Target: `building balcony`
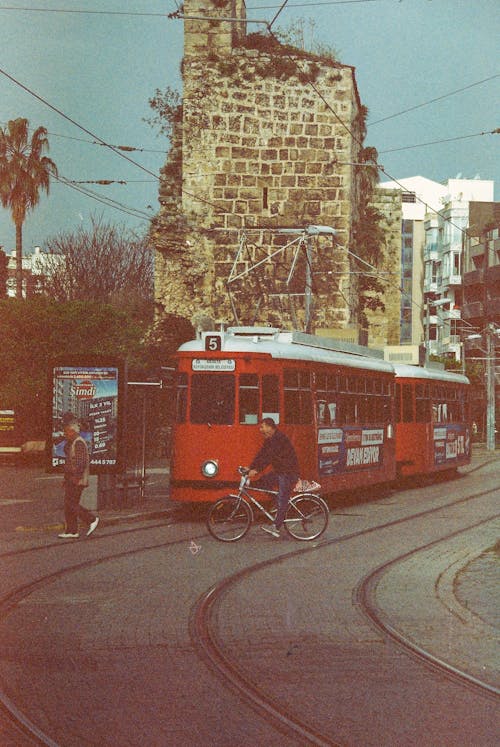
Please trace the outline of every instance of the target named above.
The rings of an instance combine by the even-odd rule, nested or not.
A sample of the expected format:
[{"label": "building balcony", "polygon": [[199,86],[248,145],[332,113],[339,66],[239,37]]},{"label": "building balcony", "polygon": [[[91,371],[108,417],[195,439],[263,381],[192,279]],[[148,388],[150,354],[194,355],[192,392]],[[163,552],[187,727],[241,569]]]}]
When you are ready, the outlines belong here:
[{"label": "building balcony", "polygon": [[462,318],[461,309],[457,308],[451,309],[443,309],[441,313],[441,318],[444,320],[458,320]]},{"label": "building balcony", "polygon": [[449,287],[452,286],[458,286],[462,285],[462,275],[451,274],[447,275],[443,275],[442,284]]},{"label": "building balcony", "polygon": [[433,261],[434,262],[439,261],[440,257],[440,252],[436,249],[438,248],[432,247],[430,248],[426,247],[424,251],[424,262],[429,262]]},{"label": "building balcony", "polygon": [[449,335],[445,337],[444,337],[442,341],[443,346],[449,347],[451,346],[455,347],[456,345],[460,346],[461,340],[461,339],[460,335]]},{"label": "building balcony", "polygon": [[463,278],[463,282],[464,286],[470,286],[480,284],[482,284],[484,280],[484,273],[482,269],[476,269],[464,273]]},{"label": "building balcony", "polygon": [[496,297],[498,298],[493,298],[488,301],[488,318],[492,320],[498,320],[500,317],[500,297]]},{"label": "building balcony", "polygon": [[424,293],[437,293],[439,289],[438,282],[436,281],[424,281],[424,283],[423,287]]},{"label": "building balcony", "polygon": [[491,266],[487,268],[486,281],[487,285],[495,285],[500,283],[500,264],[496,264],[498,265]]},{"label": "building balcony", "polygon": [[482,301],[472,301],[474,302],[465,303],[462,312],[463,318],[466,320],[481,318],[484,316],[484,309]]}]

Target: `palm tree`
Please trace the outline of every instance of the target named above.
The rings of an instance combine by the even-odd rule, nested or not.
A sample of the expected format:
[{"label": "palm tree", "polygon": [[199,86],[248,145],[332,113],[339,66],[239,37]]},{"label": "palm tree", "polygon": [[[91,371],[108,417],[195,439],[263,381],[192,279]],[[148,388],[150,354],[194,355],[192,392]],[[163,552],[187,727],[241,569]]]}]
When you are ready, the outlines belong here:
[{"label": "palm tree", "polygon": [[22,227],[28,211],[33,209],[39,202],[41,189],[49,193],[50,175],[57,176],[57,168],[54,162],[43,154],[49,147],[47,136],[47,130],[43,127],[38,127],[29,140],[29,122],[24,117],[9,121],[5,129],[0,128],[0,200],[3,207],[10,210],[16,231],[16,298],[22,298]]}]

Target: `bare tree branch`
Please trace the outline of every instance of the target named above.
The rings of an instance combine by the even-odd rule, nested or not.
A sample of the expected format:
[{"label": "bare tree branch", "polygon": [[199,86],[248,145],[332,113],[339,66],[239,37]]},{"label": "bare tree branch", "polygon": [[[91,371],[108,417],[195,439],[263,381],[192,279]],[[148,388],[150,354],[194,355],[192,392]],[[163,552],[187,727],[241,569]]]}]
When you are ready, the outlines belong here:
[{"label": "bare tree branch", "polygon": [[153,300],[153,252],[146,237],[138,237],[126,229],[103,222],[102,218],[93,217],[90,231],[80,227],[76,232],[58,234],[49,241],[50,254],[44,256],[44,291],[56,300],[63,301],[90,300],[103,303],[120,303],[124,301]]}]

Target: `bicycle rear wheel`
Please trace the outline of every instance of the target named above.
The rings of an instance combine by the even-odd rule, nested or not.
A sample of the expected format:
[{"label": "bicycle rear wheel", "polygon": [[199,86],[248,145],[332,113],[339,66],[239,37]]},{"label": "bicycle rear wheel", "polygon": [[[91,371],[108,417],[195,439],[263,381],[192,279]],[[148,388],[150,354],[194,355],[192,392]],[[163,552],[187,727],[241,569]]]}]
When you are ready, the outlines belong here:
[{"label": "bicycle rear wheel", "polygon": [[228,542],[236,541],[242,538],[249,530],[252,520],[252,512],[250,507],[244,499],[234,495],[228,495],[218,500],[210,509],[207,519],[207,527],[211,535],[215,538],[221,541]]},{"label": "bicycle rear wheel", "polygon": [[329,511],[327,506],[323,499],[313,494],[304,493],[293,496],[290,500],[288,510],[285,519],[285,528],[291,536],[298,540],[306,541],[316,539],[325,531],[328,524],[329,516]]}]

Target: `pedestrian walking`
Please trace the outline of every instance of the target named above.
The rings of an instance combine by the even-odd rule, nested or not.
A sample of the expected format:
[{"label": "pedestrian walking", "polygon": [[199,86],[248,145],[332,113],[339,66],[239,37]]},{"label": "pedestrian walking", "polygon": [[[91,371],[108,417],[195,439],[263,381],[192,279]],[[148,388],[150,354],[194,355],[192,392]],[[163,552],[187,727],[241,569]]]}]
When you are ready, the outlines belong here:
[{"label": "pedestrian walking", "polygon": [[79,518],[88,527],[86,533],[88,537],[95,530],[99,522],[99,518],[79,503],[84,488],[88,486],[89,468],[90,459],[87,444],[80,434],[80,424],[75,420],[70,420],[64,424],[64,434],[66,441],[64,449],[65,454],[64,477],[64,497],[65,531],[57,536],[62,539],[75,539],[79,538],[78,525]]},{"label": "pedestrian walking", "polygon": [[262,419],[259,429],[264,439],[264,443],[252,462],[250,466],[248,475],[251,479],[271,465],[273,471],[264,475],[259,481],[259,487],[266,489],[274,489],[278,486],[278,493],[276,501],[277,512],[274,524],[261,526],[262,529],[275,537],[280,537],[280,531],[285,518],[291,493],[299,477],[299,467],[297,455],[291,442],[285,434],[278,430],[274,420],[270,416]]}]

